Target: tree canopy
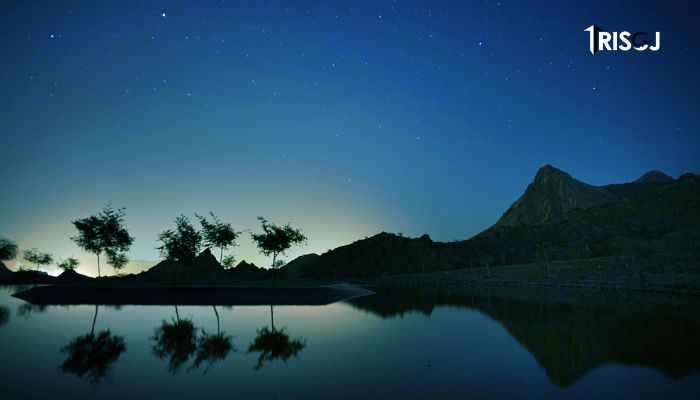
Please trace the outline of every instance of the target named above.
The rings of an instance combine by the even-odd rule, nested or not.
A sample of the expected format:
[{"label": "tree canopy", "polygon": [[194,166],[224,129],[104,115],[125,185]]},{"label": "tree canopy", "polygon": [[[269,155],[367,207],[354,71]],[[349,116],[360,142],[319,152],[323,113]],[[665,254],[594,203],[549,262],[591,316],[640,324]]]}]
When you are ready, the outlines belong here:
[{"label": "tree canopy", "polygon": [[16,244],[12,241],[0,235],[0,261],[12,260],[17,256],[18,248]]},{"label": "tree canopy", "polygon": [[202,236],[190,222],[186,216],[181,215],[175,219],[176,228],[174,230],[170,229],[163,232],[157,237],[164,244],[157,248],[163,257],[168,260],[189,262],[194,260],[201,249],[202,241]]},{"label": "tree canopy", "polygon": [[241,233],[234,230],[230,223],[225,223],[219,220],[214,214],[209,212],[212,219],[211,223],[206,217],[195,214],[199,221],[202,227],[202,237],[205,245],[212,247],[216,247],[220,249],[220,255],[219,262],[223,263],[223,253],[225,249],[231,246],[235,246],[235,241],[240,234]]},{"label": "tree canopy", "polygon": [[38,269],[40,265],[50,265],[53,261],[53,256],[49,253],[45,252],[41,252],[36,248],[32,248],[23,252],[23,256],[25,260],[34,264],[36,269]]},{"label": "tree canopy", "polygon": [[114,252],[110,250],[106,252],[107,256],[107,260],[110,265],[115,269],[115,272],[117,272],[124,268],[129,261],[129,259],[125,253]]},{"label": "tree canopy", "polygon": [[127,252],[135,240],[129,233],[124,224],[124,219],[125,215],[124,208],[114,210],[110,205],[106,205],[98,214],[82,219],[71,221],[78,231],[78,235],[71,238],[76,244],[84,250],[97,256],[98,264],[98,277],[100,274],[100,261],[99,257],[104,251],[115,256],[119,253],[123,253]]},{"label": "tree canopy", "polygon": [[79,262],[76,258],[70,257],[68,258],[63,260],[59,260],[58,265],[58,267],[64,270],[64,271],[73,270],[77,268],[79,264]]},{"label": "tree canopy", "polygon": [[273,255],[272,265],[274,268],[276,257],[280,254],[284,254],[293,245],[301,245],[307,241],[307,237],[298,229],[292,228],[288,222],[285,226],[279,226],[269,222],[263,217],[257,217],[262,225],[263,233],[252,233],[251,237],[263,255],[267,256]]}]

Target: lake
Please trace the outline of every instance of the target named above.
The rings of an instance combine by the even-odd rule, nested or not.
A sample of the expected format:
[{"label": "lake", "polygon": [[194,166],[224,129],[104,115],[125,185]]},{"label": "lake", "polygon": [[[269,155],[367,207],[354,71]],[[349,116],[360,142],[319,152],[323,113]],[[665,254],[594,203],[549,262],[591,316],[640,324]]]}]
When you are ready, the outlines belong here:
[{"label": "lake", "polygon": [[28,287],[1,286],[0,291],[0,399],[53,398],[270,398],[339,399],[390,398],[555,398],[627,397],[644,398],[698,398],[700,394],[700,305],[696,299],[641,293],[535,289],[498,289],[373,288],[377,294],[322,306],[36,306],[10,296]]}]

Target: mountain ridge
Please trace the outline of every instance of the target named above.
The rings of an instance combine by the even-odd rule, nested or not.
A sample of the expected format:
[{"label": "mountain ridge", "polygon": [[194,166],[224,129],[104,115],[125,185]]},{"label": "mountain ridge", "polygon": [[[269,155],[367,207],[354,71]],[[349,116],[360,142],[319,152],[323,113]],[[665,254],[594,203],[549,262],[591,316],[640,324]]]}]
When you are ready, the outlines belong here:
[{"label": "mountain ridge", "polygon": [[539,170],[523,195],[508,209],[497,223],[470,239],[446,243],[433,241],[426,235],[416,238],[408,238],[384,232],[329,251],[319,255],[305,255],[290,262],[284,269],[289,277],[337,279],[352,278],[511,264],[525,264],[547,260],[580,259],[620,255],[655,256],[689,250],[693,251],[696,236],[700,242],[700,177],[691,173],[685,174],[675,180],[658,171],[650,171],[634,182],[596,186],[579,181],[567,173],[547,164]]}]

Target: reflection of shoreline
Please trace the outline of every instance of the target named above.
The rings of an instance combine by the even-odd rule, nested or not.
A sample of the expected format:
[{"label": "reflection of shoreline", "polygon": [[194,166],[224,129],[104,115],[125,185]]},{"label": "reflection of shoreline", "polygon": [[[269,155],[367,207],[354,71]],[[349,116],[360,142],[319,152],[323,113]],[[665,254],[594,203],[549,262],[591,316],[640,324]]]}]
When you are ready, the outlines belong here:
[{"label": "reflection of shoreline", "polygon": [[570,385],[598,366],[611,362],[654,367],[673,379],[681,378],[694,371],[700,371],[700,342],[696,339],[700,329],[700,303],[683,298],[658,295],[588,291],[570,291],[538,289],[487,289],[483,288],[436,290],[421,288],[377,288],[376,295],[347,301],[355,308],[369,312],[383,318],[391,318],[411,312],[419,312],[429,316],[437,306],[455,306],[477,310],[501,323],[510,334],[533,355],[546,372],[552,382],[562,387]]}]

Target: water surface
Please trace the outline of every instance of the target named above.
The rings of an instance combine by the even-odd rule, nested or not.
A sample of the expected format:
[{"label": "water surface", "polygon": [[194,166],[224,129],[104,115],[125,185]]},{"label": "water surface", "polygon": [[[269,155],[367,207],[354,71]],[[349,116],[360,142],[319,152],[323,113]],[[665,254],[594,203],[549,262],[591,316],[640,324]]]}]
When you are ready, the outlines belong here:
[{"label": "water surface", "polygon": [[640,398],[697,398],[700,393],[700,308],[695,300],[670,296],[584,291],[455,289],[450,290],[377,288],[375,295],[324,306],[60,306],[34,306],[9,296],[23,288],[0,286],[0,398],[140,398],[148,396],[190,398],[457,398],[532,397],[577,398],[634,396]]}]

